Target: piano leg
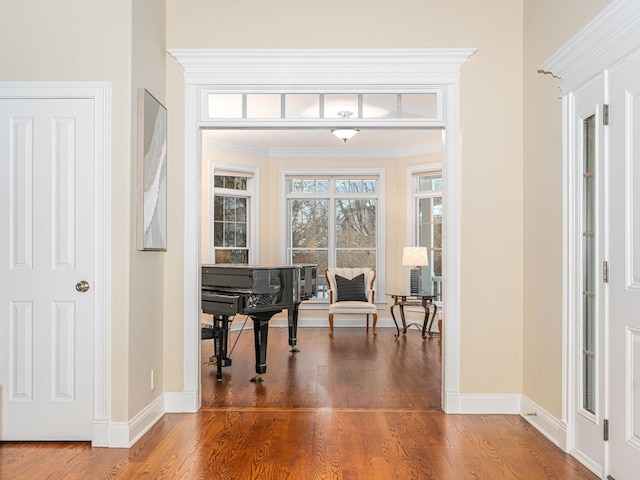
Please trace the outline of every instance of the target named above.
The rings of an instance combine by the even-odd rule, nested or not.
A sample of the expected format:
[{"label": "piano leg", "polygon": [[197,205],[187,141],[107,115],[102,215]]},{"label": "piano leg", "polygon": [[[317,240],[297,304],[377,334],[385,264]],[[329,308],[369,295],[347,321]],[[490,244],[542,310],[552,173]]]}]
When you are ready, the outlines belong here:
[{"label": "piano leg", "polygon": [[216,360],[217,371],[216,376],[218,381],[221,381],[222,377],[222,367],[231,365],[231,359],[227,357],[229,322],[229,317],[226,315],[214,315],[214,353]]},{"label": "piano leg", "polygon": [[298,315],[298,310],[299,304],[295,302],[292,307],[288,309],[288,320],[289,338],[290,352],[295,353],[300,351],[297,347],[297,337]]},{"label": "piano leg", "polygon": [[253,382],[262,382],[263,378],[260,376],[266,372],[266,359],[267,351],[268,329],[269,321],[273,313],[270,313],[266,315],[252,315],[252,319],[254,323],[254,334],[255,356],[256,361],[255,370],[257,375],[250,380]]}]

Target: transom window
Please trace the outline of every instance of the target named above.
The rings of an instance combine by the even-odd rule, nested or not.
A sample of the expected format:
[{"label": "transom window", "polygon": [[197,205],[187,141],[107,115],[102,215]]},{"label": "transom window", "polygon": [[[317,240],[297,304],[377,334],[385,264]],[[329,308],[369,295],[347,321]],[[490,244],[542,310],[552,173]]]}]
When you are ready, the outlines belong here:
[{"label": "transom window", "polygon": [[414,93],[206,93],[206,108],[205,118],[212,119],[336,119],[346,117],[352,119],[436,119],[441,117],[441,109],[438,91]]},{"label": "transom window", "polygon": [[326,287],[324,272],[327,267],[367,267],[376,268],[378,255],[379,221],[379,179],[377,175],[368,176],[358,175],[353,176],[339,175],[294,175],[285,177],[288,234],[287,239],[287,262],[292,263],[318,263],[318,298],[326,298]]}]

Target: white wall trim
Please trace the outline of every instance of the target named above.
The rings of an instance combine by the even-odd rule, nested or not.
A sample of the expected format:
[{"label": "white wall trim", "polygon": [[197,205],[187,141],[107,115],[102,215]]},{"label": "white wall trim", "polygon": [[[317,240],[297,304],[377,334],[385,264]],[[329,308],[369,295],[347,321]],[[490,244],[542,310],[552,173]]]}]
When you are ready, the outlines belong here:
[{"label": "white wall trim", "polygon": [[561,90],[566,93],[574,90],[607,69],[620,62],[640,47],[640,3],[636,0],[615,0],[578,33],[539,67],[541,72],[548,72],[561,79]]},{"label": "white wall trim", "polygon": [[457,413],[468,414],[520,414],[521,394],[461,394],[459,397],[460,411]]},{"label": "white wall trim", "polygon": [[94,446],[105,446],[105,425],[110,421],[110,292],[111,212],[111,130],[111,85],[105,82],[0,82],[0,98],[87,98],[92,100],[94,104],[95,140],[94,164],[95,168],[94,200],[95,231],[95,276],[93,288],[95,293],[94,316],[94,400],[91,441]]},{"label": "white wall trim", "polygon": [[567,452],[567,428],[566,423],[556,418],[540,406],[527,397],[523,396],[519,413],[522,417],[539,431],[553,443],[564,451]]},{"label": "white wall trim", "polygon": [[[200,369],[200,267],[201,137],[200,128],[212,125],[202,120],[201,110],[203,105],[200,93],[203,89],[232,87],[239,91],[251,87],[274,91],[285,88],[287,92],[303,91],[322,84],[324,92],[340,91],[346,87],[353,89],[375,88],[412,91],[441,86],[445,102],[444,119],[439,126],[427,120],[424,125],[444,127],[447,138],[444,170],[445,174],[444,202],[447,206],[448,221],[443,234],[448,248],[443,259],[447,280],[444,302],[447,306],[447,320],[444,324],[446,342],[443,346],[444,369],[442,406],[445,412],[454,413],[458,411],[459,377],[459,352],[460,226],[461,144],[459,94],[460,69],[476,49],[271,50],[267,49],[251,50],[173,49],[169,51],[183,67],[185,79],[185,180],[184,323],[184,395],[195,399],[190,408],[199,410],[201,400]],[[384,126],[386,122],[380,121],[375,126]]]},{"label": "white wall trim", "polygon": [[165,412],[165,395],[160,395],[143,409],[128,422],[111,422],[109,429],[109,442],[108,446],[112,448],[130,448],[154,425],[161,419]]}]

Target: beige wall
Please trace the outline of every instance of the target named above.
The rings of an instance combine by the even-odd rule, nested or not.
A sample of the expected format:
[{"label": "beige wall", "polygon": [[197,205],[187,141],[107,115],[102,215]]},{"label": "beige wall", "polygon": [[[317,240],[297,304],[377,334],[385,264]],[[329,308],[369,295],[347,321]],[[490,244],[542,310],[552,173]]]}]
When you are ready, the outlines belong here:
[{"label": "beige wall", "polygon": [[141,332],[149,327],[162,331],[162,308],[154,307],[163,297],[162,275],[156,276],[162,269],[162,258],[156,255],[138,254],[135,250],[135,153],[136,90],[139,85],[149,86],[160,98],[164,98],[164,3],[160,0],[138,0],[100,1],[70,0],[55,2],[44,0],[2,0],[0,7],[0,81],[108,81],[111,86],[111,212],[111,284],[110,288],[111,364],[111,421],[127,421],[161,391],[150,392],[149,373],[141,371],[156,363],[162,368],[161,334],[142,336]]},{"label": "beige wall", "polygon": [[[522,386],[523,246],[522,193],[522,3],[511,0],[474,1],[456,0],[447,2],[406,0],[399,9],[397,3],[381,0],[347,2],[331,0],[319,3],[282,0],[277,4],[256,0],[231,3],[218,0],[169,0],[167,6],[167,43],[170,48],[380,48],[476,47],[478,51],[462,69],[462,228],[463,243],[461,253],[462,282],[461,329],[461,393],[520,393]],[[175,317],[166,317],[167,326],[176,334],[181,321],[181,293],[166,288],[165,316],[170,310]],[[180,70],[171,58],[167,81],[173,87],[167,92],[169,104],[181,105],[184,94],[176,75]],[[168,365],[166,375],[173,380],[167,389],[180,389],[181,364]],[[277,239],[268,233],[270,243],[263,252],[268,258],[277,251]],[[167,259],[177,267],[182,251],[172,249]],[[165,345],[167,349],[181,348],[181,334]],[[174,184],[170,195],[175,198],[183,195],[181,185]],[[181,143],[183,134],[182,130],[169,132],[174,140]],[[398,247],[405,242],[389,239],[389,248]],[[174,278],[182,271],[178,268],[165,274]],[[171,158],[183,155],[183,151],[172,149]]]},{"label": "beige wall", "polygon": [[[130,223],[132,247],[129,252],[131,268],[130,275],[131,294],[129,318],[128,369],[128,394],[129,418],[135,415],[163,392],[163,334],[164,252],[136,251],[137,223],[138,225],[136,196],[137,188],[137,147],[138,129],[137,120],[138,92],[140,88],[145,88],[162,103],[165,104],[166,53],[165,2],[158,0],[132,0],[133,13],[132,32],[132,63],[131,116],[134,120],[130,136],[132,161],[130,167],[131,181]],[[151,373],[154,369],[154,390],[151,390]]]},{"label": "beige wall", "polygon": [[523,394],[560,419],[562,410],[562,221],[562,134],[559,80],[538,72],[538,67],[576,33],[603,8],[609,4],[610,0],[569,0],[560,2],[552,0],[524,0],[524,131],[524,375]]}]

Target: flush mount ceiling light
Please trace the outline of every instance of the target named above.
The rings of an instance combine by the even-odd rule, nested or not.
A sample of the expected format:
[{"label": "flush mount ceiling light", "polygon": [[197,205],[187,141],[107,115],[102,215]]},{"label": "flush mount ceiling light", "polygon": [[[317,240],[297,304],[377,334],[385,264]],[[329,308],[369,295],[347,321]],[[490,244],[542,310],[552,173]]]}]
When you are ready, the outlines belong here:
[{"label": "flush mount ceiling light", "polygon": [[[359,131],[358,129],[350,128],[346,128],[344,129],[332,129],[331,131],[333,135],[342,140],[346,143],[350,139],[356,135]],[[354,112],[347,111],[341,111],[337,113],[341,118],[348,119]]]}]

